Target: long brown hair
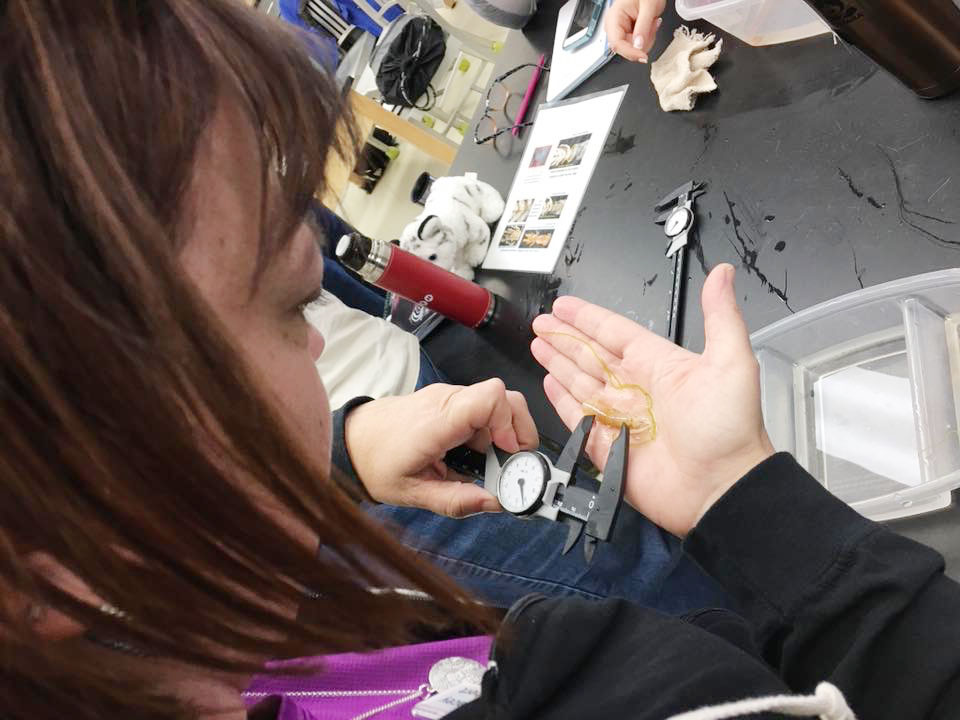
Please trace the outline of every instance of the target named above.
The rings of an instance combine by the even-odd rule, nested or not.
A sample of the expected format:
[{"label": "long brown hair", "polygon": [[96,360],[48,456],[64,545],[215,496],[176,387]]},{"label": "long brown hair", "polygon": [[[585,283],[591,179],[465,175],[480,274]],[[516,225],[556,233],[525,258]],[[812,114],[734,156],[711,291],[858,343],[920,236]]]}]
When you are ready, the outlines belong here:
[{"label": "long brown hair", "polygon": [[[370,648],[404,640],[412,623],[438,623],[449,616],[483,625],[487,618],[465,594],[374,526],[337,485],[322,478],[296,448],[228,340],[181,274],[177,261],[181,212],[198,145],[221,97],[234,97],[259,133],[261,176],[276,175],[282,188],[282,216],[261,197],[261,262],[287,240],[321,186],[328,152],[349,153],[336,129],[346,110],[329,77],[311,63],[301,39],[231,0],[0,0],[0,592],[58,609],[94,633],[210,670],[255,671],[270,657]],[[0,599],[0,718],[181,717],[189,713],[65,644],[39,641],[15,604]],[[125,614],[108,614],[51,584],[23,559],[32,551],[46,554]],[[316,531],[323,553],[299,540],[257,497],[268,497],[293,521]],[[434,597],[436,610],[403,596],[369,591],[385,586],[416,588]],[[298,623],[286,612],[308,595],[321,624]]]}]

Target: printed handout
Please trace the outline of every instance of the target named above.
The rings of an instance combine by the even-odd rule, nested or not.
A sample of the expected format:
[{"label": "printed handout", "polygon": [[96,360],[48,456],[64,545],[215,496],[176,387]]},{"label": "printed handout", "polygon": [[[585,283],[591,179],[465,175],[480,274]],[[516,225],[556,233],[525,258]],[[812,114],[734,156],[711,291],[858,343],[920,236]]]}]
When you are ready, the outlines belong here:
[{"label": "printed handout", "polygon": [[572,100],[540,106],[506,202],[506,210],[497,226],[483,268],[545,273],[552,272],[560,255],[627,88],[621,87]]}]

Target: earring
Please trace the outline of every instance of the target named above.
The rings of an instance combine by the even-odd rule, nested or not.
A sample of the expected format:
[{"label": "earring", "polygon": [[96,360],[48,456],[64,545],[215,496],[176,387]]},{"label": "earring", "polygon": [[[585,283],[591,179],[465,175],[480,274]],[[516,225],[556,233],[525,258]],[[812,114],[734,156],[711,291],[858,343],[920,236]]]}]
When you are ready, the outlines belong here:
[{"label": "earring", "polygon": [[108,603],[102,603],[98,608],[101,613],[119,619],[123,619],[127,617],[126,613],[115,606]]}]

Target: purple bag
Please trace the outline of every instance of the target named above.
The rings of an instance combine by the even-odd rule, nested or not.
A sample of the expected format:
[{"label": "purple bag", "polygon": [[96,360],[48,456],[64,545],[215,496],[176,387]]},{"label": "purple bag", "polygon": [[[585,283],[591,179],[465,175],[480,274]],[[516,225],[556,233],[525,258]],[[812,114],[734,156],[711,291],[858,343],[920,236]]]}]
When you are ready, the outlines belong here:
[{"label": "purple bag", "polygon": [[369,653],[348,653],[273,663],[271,667],[316,667],[316,673],[293,676],[256,676],[243,697],[249,708],[268,697],[278,695],[282,698],[277,720],[352,720],[369,717],[373,720],[409,720],[414,706],[429,695],[431,670],[437,667],[432,677],[437,683],[438,672],[447,681],[456,680],[462,670],[476,671],[475,665],[450,658],[465,658],[487,667],[492,638],[487,635],[392,648]]}]

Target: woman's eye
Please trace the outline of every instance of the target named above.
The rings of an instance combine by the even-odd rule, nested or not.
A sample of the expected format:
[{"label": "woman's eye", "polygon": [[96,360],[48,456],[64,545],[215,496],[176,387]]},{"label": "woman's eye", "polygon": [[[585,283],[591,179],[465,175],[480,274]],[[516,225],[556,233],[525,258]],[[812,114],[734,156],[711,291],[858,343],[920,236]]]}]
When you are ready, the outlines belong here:
[{"label": "woman's eye", "polygon": [[299,303],[296,307],[296,312],[302,315],[308,310],[318,306],[326,305],[328,301],[321,289],[313,293]]}]

